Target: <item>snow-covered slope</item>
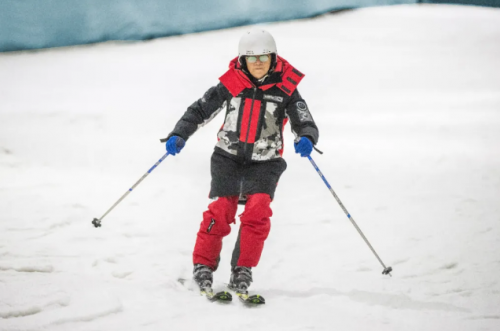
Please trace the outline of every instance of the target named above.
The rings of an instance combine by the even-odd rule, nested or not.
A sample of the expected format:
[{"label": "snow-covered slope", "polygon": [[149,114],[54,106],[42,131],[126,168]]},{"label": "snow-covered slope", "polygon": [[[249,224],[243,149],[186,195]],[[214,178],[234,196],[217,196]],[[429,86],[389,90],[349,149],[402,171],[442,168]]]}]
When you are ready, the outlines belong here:
[{"label": "snow-covered slope", "polygon": [[[177,284],[177,277],[190,277],[192,249],[202,213],[208,204],[209,162],[221,116],[193,136],[179,156],[167,158],[128,198],[103,220],[103,227],[95,230],[90,220],[101,215],[165,153],[158,139],[166,136],[188,105],[202,95],[226,69],[229,60],[235,56],[242,28],[129,44],[110,44],[0,55],[0,330],[496,330],[500,329],[500,73],[500,9],[428,5],[373,8],[328,15],[315,19],[264,26],[277,38],[279,53],[307,75],[300,87],[319,126],[322,155],[314,154],[315,161],[385,263],[394,267],[393,277],[381,275],[382,267],[359,236],[308,161],[294,154],[288,128],[285,157],[289,165],[277,189],[271,232],[260,265],[254,271],[253,289],[264,294],[268,302],[262,308],[248,309],[235,302],[228,306],[211,304]],[[215,273],[216,287],[222,288],[229,278],[229,260],[238,227],[225,239],[220,270]]]}]

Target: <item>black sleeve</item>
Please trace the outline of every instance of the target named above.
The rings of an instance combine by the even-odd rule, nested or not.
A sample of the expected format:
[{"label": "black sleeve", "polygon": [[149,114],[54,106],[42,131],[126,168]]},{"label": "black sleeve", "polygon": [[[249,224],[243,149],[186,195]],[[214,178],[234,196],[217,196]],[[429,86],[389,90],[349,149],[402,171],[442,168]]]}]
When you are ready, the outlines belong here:
[{"label": "black sleeve", "polygon": [[286,107],[286,113],[290,120],[291,124],[292,130],[296,135],[300,137],[305,136],[309,138],[315,146],[317,143],[319,138],[319,134],[318,129],[314,121],[307,105],[305,101],[301,96],[297,89],[295,90],[292,95]]},{"label": "black sleeve", "polygon": [[187,141],[192,134],[200,127],[211,121],[221,110],[225,109],[226,103],[229,98],[229,92],[220,82],[218,85],[210,88],[204,95],[204,96],[192,104],[177,123],[171,133],[166,138],[160,140],[163,142],[172,136],[178,136]]}]

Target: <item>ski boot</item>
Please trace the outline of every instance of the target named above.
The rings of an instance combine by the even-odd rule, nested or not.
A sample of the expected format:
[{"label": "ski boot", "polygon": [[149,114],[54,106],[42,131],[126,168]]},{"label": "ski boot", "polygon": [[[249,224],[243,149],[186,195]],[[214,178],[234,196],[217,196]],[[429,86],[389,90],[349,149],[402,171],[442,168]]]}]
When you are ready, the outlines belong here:
[{"label": "ski boot", "polygon": [[228,287],[235,292],[239,293],[248,294],[248,288],[252,281],[252,273],[251,268],[247,267],[237,266],[233,268]]},{"label": "ski boot", "polygon": [[253,281],[251,268],[247,267],[237,266],[232,271],[230,279],[230,284],[229,282],[228,287],[232,292],[233,290],[242,302],[249,306],[259,305],[265,303],[265,299],[260,295],[249,295],[248,288]]},{"label": "ski boot", "polygon": [[206,288],[211,289],[212,288],[213,278],[213,270],[209,267],[205,265],[201,264],[196,264],[194,265],[193,274],[193,278],[201,290],[208,289]]},{"label": "ski boot", "polygon": [[216,301],[223,303],[228,303],[232,301],[232,298],[231,294],[225,291],[218,292],[214,292],[212,288],[213,278],[213,270],[209,267],[205,265],[201,264],[195,264],[193,271],[193,279],[199,287],[201,295],[206,297],[208,300],[213,302]]}]

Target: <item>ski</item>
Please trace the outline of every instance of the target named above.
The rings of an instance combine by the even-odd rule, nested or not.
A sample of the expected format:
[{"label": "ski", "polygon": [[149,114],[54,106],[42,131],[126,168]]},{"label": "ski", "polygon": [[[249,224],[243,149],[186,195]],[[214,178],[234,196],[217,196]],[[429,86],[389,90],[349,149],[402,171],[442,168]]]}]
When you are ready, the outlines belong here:
[{"label": "ski", "polygon": [[[226,291],[214,292],[212,288],[213,287],[206,287],[204,288],[199,288],[200,294],[200,295],[205,297],[205,298],[211,302],[230,303],[232,300],[232,294]],[[178,282],[185,286],[188,290],[193,290],[193,289],[186,286],[186,282],[187,283],[192,281],[187,279],[182,278],[178,278]]]},{"label": "ski", "polygon": [[258,294],[249,295],[248,291],[242,292],[238,291],[237,289],[233,287],[228,284],[227,286],[230,291],[234,292],[235,295],[238,296],[239,300],[247,306],[255,306],[265,304],[265,298],[262,296]]},{"label": "ski", "polygon": [[248,306],[256,306],[258,305],[265,304],[265,298],[258,294],[250,295],[247,293],[243,293],[235,292],[235,293],[239,298],[241,302]]},{"label": "ski", "polygon": [[206,297],[209,301],[214,302],[228,303],[232,301],[232,295],[228,292],[226,291],[214,292],[212,288],[211,287],[207,287],[203,289],[200,289],[200,293],[201,295]]}]

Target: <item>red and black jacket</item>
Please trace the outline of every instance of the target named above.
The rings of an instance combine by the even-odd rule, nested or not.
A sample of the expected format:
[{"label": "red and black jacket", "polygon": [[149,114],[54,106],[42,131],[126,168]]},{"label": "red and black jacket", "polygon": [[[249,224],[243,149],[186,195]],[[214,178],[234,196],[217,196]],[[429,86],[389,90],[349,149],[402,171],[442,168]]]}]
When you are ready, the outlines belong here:
[{"label": "red and black jacket", "polygon": [[219,132],[215,152],[238,159],[248,161],[265,161],[280,158],[283,150],[283,129],[289,118],[293,133],[297,136],[306,136],[316,145],[319,135],[317,127],[310,113],[306,103],[297,90],[297,86],[304,76],[281,57],[277,56],[275,68],[261,83],[252,81],[242,69],[236,57],[231,61],[229,69],[220,79],[220,83],[207,91],[202,98],[193,103],[187,110],[168,137],[175,135],[181,137],[187,141],[196,130],[210,121],[220,112],[225,111],[225,120]]}]

